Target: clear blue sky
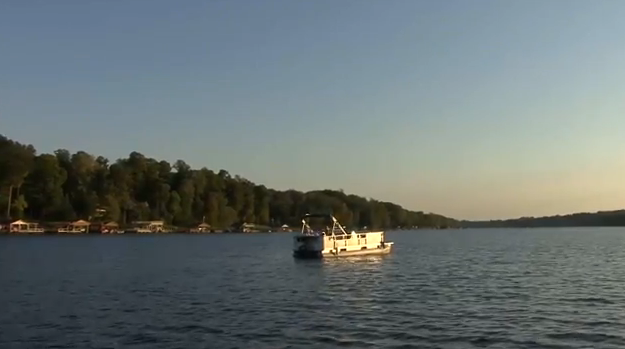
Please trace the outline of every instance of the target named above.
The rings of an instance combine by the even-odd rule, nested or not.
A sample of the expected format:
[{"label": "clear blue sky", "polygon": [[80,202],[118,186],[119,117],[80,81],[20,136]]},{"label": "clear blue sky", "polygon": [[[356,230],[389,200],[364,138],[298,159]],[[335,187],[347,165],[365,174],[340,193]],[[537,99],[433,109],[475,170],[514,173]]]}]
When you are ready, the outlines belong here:
[{"label": "clear blue sky", "polygon": [[494,1],[341,0],[277,1],[186,0],[76,1],[6,0],[0,2],[0,133],[48,152],[61,148],[86,151],[116,159],[136,150],[149,156],[172,161],[181,158],[195,167],[221,168],[278,189],[338,189],[401,204],[410,209],[432,211],[459,218],[479,219],[622,208],[625,202],[625,1],[552,0]]}]

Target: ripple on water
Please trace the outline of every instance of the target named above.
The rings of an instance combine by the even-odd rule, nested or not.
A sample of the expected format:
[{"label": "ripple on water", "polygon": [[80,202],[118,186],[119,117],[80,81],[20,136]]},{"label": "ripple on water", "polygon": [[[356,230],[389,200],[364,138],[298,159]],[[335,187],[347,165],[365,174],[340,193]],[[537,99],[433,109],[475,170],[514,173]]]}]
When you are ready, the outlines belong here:
[{"label": "ripple on water", "polygon": [[625,278],[625,235],[616,229],[574,230],[486,230],[389,233],[397,248],[390,256],[308,261],[296,261],[289,255],[290,239],[287,235],[237,236],[87,237],[83,239],[18,239],[0,236],[0,304],[6,305],[0,313],[0,347],[5,348],[305,348],[615,348],[625,347],[625,318],[619,305],[625,303],[622,283]]}]

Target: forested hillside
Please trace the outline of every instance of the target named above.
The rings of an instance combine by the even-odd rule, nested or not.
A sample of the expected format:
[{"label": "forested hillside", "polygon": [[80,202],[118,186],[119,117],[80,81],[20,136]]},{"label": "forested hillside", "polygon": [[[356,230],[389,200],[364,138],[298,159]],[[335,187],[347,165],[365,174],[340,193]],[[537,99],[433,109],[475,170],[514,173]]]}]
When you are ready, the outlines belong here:
[{"label": "forested hillside", "polygon": [[616,210],[614,211],[606,211],[578,213],[563,215],[536,217],[525,217],[514,219],[483,221],[464,221],[460,224],[465,227],[481,228],[488,227],[561,227],[586,226],[625,226],[625,210]]},{"label": "forested hillside", "polygon": [[33,146],[18,143],[0,135],[0,210],[9,218],[27,218],[42,221],[62,221],[78,219],[92,219],[100,214],[99,219],[116,221],[123,224],[136,220],[164,220],[170,225],[191,226],[204,220],[214,227],[228,227],[243,222],[274,226],[299,224],[299,217],[306,212],[331,212],[344,224],[351,227],[387,228],[408,227],[438,227],[455,226],[457,221],[438,215],[406,210],[397,204],[372,200],[334,190],[303,192],[292,190],[283,191],[273,190],[222,170],[215,172],[206,168],[192,169],[182,159],[173,163],[146,157],[138,152],[131,152],[129,157],[111,162],[106,158],[79,151],[73,154],[66,150],[58,150],[51,154],[38,154]]}]

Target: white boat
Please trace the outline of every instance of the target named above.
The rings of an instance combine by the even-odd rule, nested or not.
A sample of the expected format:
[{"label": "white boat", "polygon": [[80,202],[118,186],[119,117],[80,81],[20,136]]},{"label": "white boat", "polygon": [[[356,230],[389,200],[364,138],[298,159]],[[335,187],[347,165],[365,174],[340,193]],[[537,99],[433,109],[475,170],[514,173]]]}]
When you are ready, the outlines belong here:
[{"label": "white boat", "polygon": [[[387,254],[391,252],[392,242],[385,241],[385,231],[363,232],[359,232],[351,231],[349,234],[339,223],[336,218],[331,215],[325,214],[307,214],[302,219],[302,229],[301,233],[294,237],[294,245],[293,256],[297,258],[314,258],[379,254]],[[331,223],[332,227],[327,226],[318,230],[312,229],[310,225],[310,219],[321,218]]]}]

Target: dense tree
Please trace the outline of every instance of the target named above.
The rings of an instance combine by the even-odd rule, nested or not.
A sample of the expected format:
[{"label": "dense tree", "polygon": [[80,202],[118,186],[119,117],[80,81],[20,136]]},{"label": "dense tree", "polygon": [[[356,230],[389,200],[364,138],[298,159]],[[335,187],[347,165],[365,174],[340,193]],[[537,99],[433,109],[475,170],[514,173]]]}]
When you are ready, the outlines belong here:
[{"label": "dense tree", "polygon": [[27,207],[27,203],[20,193],[21,188],[28,173],[32,170],[35,151],[31,145],[24,145],[13,141],[1,135],[0,136],[0,192],[3,198],[6,192],[6,197],[3,201],[4,209],[8,218],[12,217],[12,208],[19,210],[18,216],[22,214],[24,209]]},{"label": "dense tree", "polygon": [[25,193],[28,198],[29,210],[33,216],[48,220],[55,220],[59,215],[64,215],[58,211],[65,199],[64,195],[63,186],[67,179],[67,172],[59,163],[58,158],[53,155],[44,154],[39,156],[35,159],[32,171],[26,179],[25,188]]},{"label": "dense tree", "polygon": [[456,225],[456,221],[439,215],[408,211],[398,205],[346,194],[341,190],[328,190],[301,192],[294,190],[280,191],[269,189],[221,169],[217,173],[205,168],[194,170],[181,159],[172,164],[147,157],[137,152],[131,152],[128,157],[114,162],[80,151],[73,154],[61,148],[53,153],[36,155],[34,148],[0,136],[0,208],[4,214],[13,218],[25,217],[38,220],[105,219],[126,224],[133,220],[163,219],[170,224],[190,227],[203,221],[215,227],[227,228],[233,225],[243,223],[278,226],[283,224],[298,225],[303,214],[311,212],[333,213],[342,224],[352,227],[384,228],[411,227],[442,227]]}]

